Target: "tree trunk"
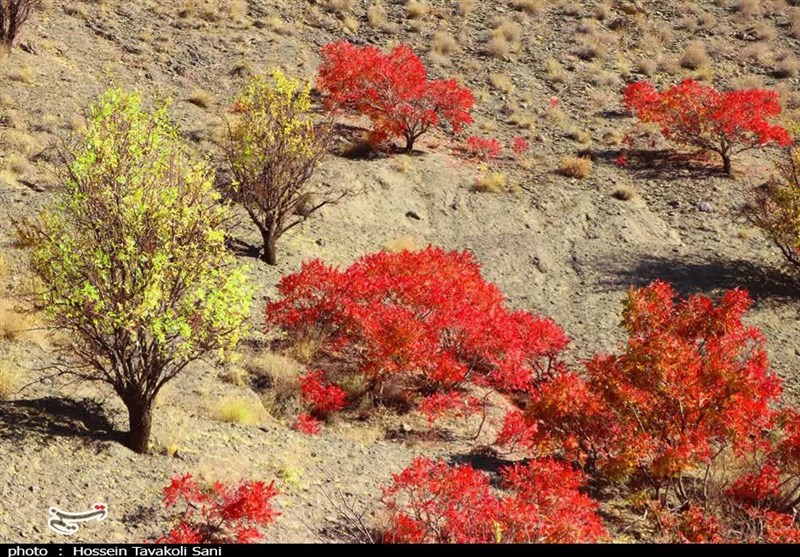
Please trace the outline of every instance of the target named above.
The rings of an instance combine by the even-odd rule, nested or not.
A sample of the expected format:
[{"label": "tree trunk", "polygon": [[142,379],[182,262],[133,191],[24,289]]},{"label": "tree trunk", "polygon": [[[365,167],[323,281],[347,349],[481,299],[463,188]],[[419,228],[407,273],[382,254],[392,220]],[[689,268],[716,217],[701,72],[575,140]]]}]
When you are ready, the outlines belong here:
[{"label": "tree trunk", "polygon": [[148,448],[152,424],[152,407],[150,402],[146,402],[139,400],[125,402],[129,415],[129,424],[128,445],[130,449],[137,453],[142,454],[146,452]]},{"label": "tree trunk", "polygon": [[406,136],[406,142],[405,153],[410,154],[412,154],[416,138],[412,136]]},{"label": "tree trunk", "polygon": [[277,261],[277,251],[276,247],[277,239],[277,235],[272,233],[268,230],[262,230],[263,246],[263,252],[261,258],[263,261],[270,265],[276,265]]},{"label": "tree trunk", "polygon": [[732,171],[731,158],[729,154],[725,153],[724,153],[720,156],[722,156],[723,164],[723,168],[724,172],[728,175],[732,175]]}]

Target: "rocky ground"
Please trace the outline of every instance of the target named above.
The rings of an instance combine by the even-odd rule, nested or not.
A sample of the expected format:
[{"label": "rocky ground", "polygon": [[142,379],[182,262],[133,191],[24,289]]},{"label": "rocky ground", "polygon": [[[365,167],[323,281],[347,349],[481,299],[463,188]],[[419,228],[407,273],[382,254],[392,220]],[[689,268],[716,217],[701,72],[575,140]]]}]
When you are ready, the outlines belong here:
[{"label": "rocky ground", "polygon": [[[627,287],[662,277],[683,292],[719,293],[724,288],[748,288],[755,301],[749,320],[766,334],[773,366],[784,378],[792,401],[800,395],[797,284],[767,240],[748,226],[737,213],[749,190],[770,175],[769,156],[740,157],[735,181],[719,175],[707,164],[671,164],[657,157],[618,167],[613,162],[621,138],[634,124],[619,114],[619,91],[623,81],[642,77],[641,60],[662,57],[652,79],[663,84],[691,74],[724,85],[761,82],[781,89],[786,106],[795,109],[796,74],[777,79],[773,71],[783,51],[796,50],[789,7],[784,2],[759,2],[759,11],[747,14],[736,2],[544,2],[541,14],[524,14],[503,1],[478,2],[466,17],[449,1],[428,2],[433,10],[419,19],[407,18],[403,2],[384,2],[385,23],[371,25],[363,0],[341,13],[321,2],[254,1],[242,2],[56,1],[30,24],[10,60],[0,60],[0,170],[0,248],[11,269],[3,283],[9,299],[23,286],[26,252],[15,245],[13,223],[50,201],[57,190],[58,146],[80,130],[82,109],[105,87],[113,84],[175,99],[171,111],[189,141],[211,156],[224,107],[246,73],[279,65],[296,74],[312,77],[320,44],[343,37],[383,45],[404,40],[425,55],[438,75],[459,74],[479,95],[477,130],[506,139],[521,133],[533,141],[532,156],[523,167],[509,158],[497,164],[520,187],[513,194],[478,193],[472,187],[484,169],[462,163],[447,137],[426,137],[414,157],[387,155],[361,161],[330,155],[315,179],[334,188],[347,187],[353,194],[317,215],[282,239],[278,266],[247,259],[260,290],[241,367],[256,370],[267,349],[261,331],[263,300],[274,295],[277,280],[313,256],[342,265],[398,239],[475,252],[488,279],[499,284],[513,305],[551,316],[572,337],[571,363],[619,345],[619,306]],[[218,402],[234,396],[261,405],[265,394],[223,379],[224,371],[198,365],[169,388],[156,412],[153,455],[135,456],[117,441],[126,417],[114,396],[93,386],[39,380],[55,356],[58,339],[38,331],[0,342],[0,359],[21,371],[26,388],[0,405],[0,541],[56,541],[45,520],[50,505],[76,511],[100,500],[110,505],[107,521],[88,525],[75,536],[78,541],[140,541],[163,533],[166,518],[159,506],[160,490],[177,473],[191,472],[204,479],[273,478],[283,493],[277,501],[282,517],[268,532],[269,541],[335,540],[341,496],[374,510],[380,486],[419,453],[464,459],[471,449],[461,430],[446,444],[424,436],[392,434],[425,429],[413,416],[399,420],[378,414],[366,422],[339,421],[315,437],[299,434],[265,411],[253,425],[223,423],[214,417]],[[558,173],[561,157],[588,150],[595,154],[593,173],[581,181]],[[518,27],[508,52],[497,57],[486,53],[490,30],[507,19]],[[709,61],[694,70],[678,64],[693,40],[706,45]],[[458,38],[455,50],[445,55],[432,48],[437,31]],[[211,94],[205,107],[186,101],[201,89]],[[511,80],[510,88],[493,86],[491,76],[502,74]],[[605,45],[605,50],[590,59],[578,48]],[[630,200],[618,200],[613,194],[623,186],[636,192]],[[769,40],[752,40],[758,27],[775,32]],[[245,240],[256,240],[245,220],[237,233]],[[652,43],[657,30],[670,40]],[[767,53],[747,54],[757,44]]]}]

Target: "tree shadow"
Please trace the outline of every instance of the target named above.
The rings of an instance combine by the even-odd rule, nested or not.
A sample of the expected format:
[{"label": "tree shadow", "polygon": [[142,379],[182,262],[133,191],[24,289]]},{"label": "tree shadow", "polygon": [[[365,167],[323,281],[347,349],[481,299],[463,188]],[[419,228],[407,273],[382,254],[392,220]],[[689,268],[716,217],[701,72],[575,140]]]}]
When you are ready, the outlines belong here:
[{"label": "tree shadow", "polygon": [[251,244],[237,237],[230,236],[226,238],[226,247],[235,255],[241,257],[256,258],[260,258],[263,249],[259,246]]},{"label": "tree shadow", "polygon": [[609,164],[615,164],[620,156],[624,156],[625,160],[624,167],[641,179],[676,179],[685,178],[688,174],[694,179],[724,178],[729,177],[723,171],[721,163],[715,157],[696,152],[680,152],[667,149],[642,150],[638,149],[629,149],[593,151],[592,156],[595,160],[599,160]]},{"label": "tree shadow", "polygon": [[125,433],[116,431],[99,403],[90,399],[74,400],[50,397],[45,398],[4,402],[0,414],[0,438],[15,441],[22,441],[32,435],[36,435],[47,438],[55,436],[82,439],[89,441],[124,441]]},{"label": "tree shadow", "polygon": [[713,290],[738,288],[747,290],[754,299],[796,300],[800,291],[800,280],[786,271],[743,259],[716,258],[709,260],[688,261],[658,256],[647,256],[640,259],[632,266],[627,262],[617,262],[608,259],[604,260],[605,271],[610,278],[603,281],[606,285],[624,289],[629,286],[643,286],[658,278],[672,284],[678,292],[685,294],[706,293]]}]

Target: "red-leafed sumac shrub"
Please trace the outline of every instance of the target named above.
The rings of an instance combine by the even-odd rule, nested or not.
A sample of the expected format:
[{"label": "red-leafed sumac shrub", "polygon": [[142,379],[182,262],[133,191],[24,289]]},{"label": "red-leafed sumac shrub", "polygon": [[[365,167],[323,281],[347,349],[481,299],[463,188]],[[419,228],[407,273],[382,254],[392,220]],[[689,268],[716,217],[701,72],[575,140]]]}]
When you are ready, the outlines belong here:
[{"label": "red-leafed sumac shrub", "polygon": [[393,484],[384,489],[383,499],[390,513],[389,524],[383,539],[389,543],[570,543],[598,541],[607,535],[596,512],[597,504],[579,491],[584,482],[583,474],[553,460],[534,460],[525,465],[516,465],[502,469],[503,491],[500,495],[491,488],[489,476],[466,465],[452,466],[419,456],[404,472],[394,475]]},{"label": "red-leafed sumac shrub", "polygon": [[374,140],[381,141],[394,137],[405,138],[407,152],[411,152],[417,139],[431,128],[447,126],[456,133],[472,122],[471,111],[474,101],[471,91],[454,80],[431,80],[421,59],[405,44],[399,45],[386,55],[374,46],[357,46],[346,41],[340,41],[325,45],[322,50],[323,59],[318,76],[318,88],[323,95],[326,107],[333,111],[350,111],[368,116],[373,124]]},{"label": "red-leafed sumac shrub", "polygon": [[665,138],[681,144],[694,146],[718,153],[722,159],[725,172],[731,174],[731,157],[746,150],[771,145],[787,146],[792,143],[789,133],[782,127],[771,122],[782,112],[778,94],[774,91],[758,89],[721,91],[693,80],[688,79],[659,93],[651,82],[641,81],[629,84],[624,91],[625,107],[641,121],[658,125]]},{"label": "red-leafed sumac shrub", "polygon": [[325,371],[309,371],[306,375],[299,378],[300,385],[303,401],[310,407],[313,414],[321,418],[324,418],[335,412],[342,410],[347,406],[347,393],[337,385],[326,382]]},{"label": "red-leafed sumac shrub", "polygon": [[307,413],[300,413],[296,418],[292,426],[295,430],[308,435],[318,435],[321,431],[320,422],[318,419]]},{"label": "red-leafed sumac shrub", "polygon": [[512,151],[517,155],[520,156],[528,153],[531,147],[530,142],[521,136],[513,137],[513,139],[510,146]]},{"label": "red-leafed sumac shrub", "polygon": [[386,380],[422,393],[457,389],[466,382],[489,386],[504,392],[524,392],[562,372],[564,365],[559,358],[568,341],[562,330],[551,320],[507,308],[501,291],[482,277],[479,264],[470,253],[428,248],[422,251],[391,253],[381,252],[363,257],[344,270],[328,266],[317,260],[305,263],[299,272],[283,277],[279,285],[281,299],[266,304],[267,329],[280,328],[294,342],[311,337],[319,340],[318,356],[335,359],[350,371],[363,375],[372,391],[377,393]]},{"label": "red-leafed sumac shrub", "polygon": [[164,489],[163,503],[166,509],[178,509],[177,523],[170,532],[155,541],[155,543],[180,544],[256,543],[264,538],[260,529],[272,523],[279,514],[273,509],[272,500],[278,493],[274,485],[261,482],[243,482],[234,488],[218,482],[207,488],[203,488],[196,483],[190,474],[173,478],[171,484]]},{"label": "red-leafed sumac shrub", "polygon": [[630,289],[623,313],[623,325],[630,338],[621,355],[597,355],[586,364],[586,380],[570,373],[562,374],[534,391],[525,416],[537,425],[537,446],[561,453],[611,477],[623,477],[639,472],[657,486],[674,487],[681,498],[686,498],[680,483],[673,480],[701,465],[708,464],[723,448],[732,447],[739,452],[767,444],[763,434],[773,426],[774,412],[772,407],[781,391],[781,380],[769,369],[762,336],[756,328],[746,326],[741,319],[751,303],[745,291],[728,290],[717,303],[699,294],[679,301],[670,285],[657,281],[646,287]]},{"label": "red-leafed sumac shrub", "polygon": [[466,153],[470,156],[486,160],[497,158],[503,150],[503,147],[499,140],[492,138],[484,138],[472,135],[466,139],[465,149]]},{"label": "red-leafed sumac shrub", "polygon": [[661,533],[668,542],[697,544],[706,543],[723,543],[725,539],[724,535],[725,529],[716,515],[707,513],[695,506],[691,505],[689,507],[674,513],[666,509],[652,506],[653,516]]}]

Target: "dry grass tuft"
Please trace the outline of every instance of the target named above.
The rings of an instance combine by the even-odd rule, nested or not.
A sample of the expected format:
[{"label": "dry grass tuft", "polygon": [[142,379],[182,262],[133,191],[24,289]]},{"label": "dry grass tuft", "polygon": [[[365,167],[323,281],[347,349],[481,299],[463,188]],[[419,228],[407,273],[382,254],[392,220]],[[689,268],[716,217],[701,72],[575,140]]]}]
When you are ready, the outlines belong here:
[{"label": "dry grass tuft", "polygon": [[248,398],[232,397],[228,397],[217,403],[214,414],[218,420],[228,423],[234,423],[242,425],[258,425],[263,419],[265,411],[263,405]]},{"label": "dry grass tuft", "polygon": [[491,172],[481,176],[477,179],[474,187],[475,191],[486,193],[503,193],[509,190],[509,184],[507,174],[500,172]]},{"label": "dry grass tuft", "polygon": [[546,78],[550,81],[556,83],[564,83],[566,80],[566,74],[563,65],[558,61],[551,58],[546,61],[545,64]]},{"label": "dry grass tuft", "polygon": [[19,340],[26,334],[31,333],[36,324],[34,316],[21,310],[12,300],[6,299],[0,299],[0,340],[12,342]]},{"label": "dry grass tuft", "polygon": [[430,6],[422,0],[408,0],[406,4],[406,13],[408,17],[412,19],[416,19],[421,18],[429,14],[431,10]]},{"label": "dry grass tuft", "polygon": [[187,103],[188,102],[200,108],[206,109],[210,106],[213,101],[213,97],[211,93],[205,90],[199,89],[192,92],[187,99]]},{"label": "dry grass tuft", "polygon": [[391,253],[398,253],[406,251],[416,251],[422,248],[419,243],[413,236],[407,235],[403,235],[388,241],[384,245],[384,251]]},{"label": "dry grass tuft", "polygon": [[696,70],[708,65],[708,55],[705,46],[700,41],[692,41],[687,47],[680,61],[680,65],[685,68]]},{"label": "dry grass tuft", "polygon": [[544,12],[545,6],[545,2],[542,0],[513,0],[512,4],[515,9],[534,15],[539,15]]},{"label": "dry grass tuft", "polygon": [[566,176],[581,179],[588,177],[591,173],[592,167],[592,162],[590,159],[583,157],[567,156],[562,159],[561,164],[561,173]]},{"label": "dry grass tuft", "polygon": [[431,46],[431,52],[444,56],[448,56],[458,51],[458,42],[454,36],[448,32],[443,30],[441,30],[434,33]]},{"label": "dry grass tuft", "polygon": [[253,384],[262,392],[261,399],[266,412],[275,417],[295,415],[301,410],[300,393],[298,378],[304,373],[305,369],[297,360],[284,355],[271,352],[266,352],[245,362],[244,366],[249,372],[253,379]]},{"label": "dry grass tuft", "polygon": [[471,13],[474,8],[475,0],[458,0],[458,5],[457,3],[456,9],[457,13],[462,16],[467,16]]},{"label": "dry grass tuft", "polygon": [[613,192],[611,196],[618,200],[627,201],[633,199],[636,195],[635,190],[631,186],[623,185],[617,187]]},{"label": "dry grass tuft", "polygon": [[371,26],[376,27],[380,27],[384,26],[387,22],[387,18],[388,18],[386,10],[381,4],[374,4],[368,8],[367,13],[367,17],[369,22]]},{"label": "dry grass tuft", "polygon": [[32,84],[34,80],[34,76],[33,71],[31,67],[26,65],[12,70],[8,73],[8,77],[13,81],[26,84]]},{"label": "dry grass tuft", "polygon": [[490,76],[489,81],[492,87],[501,92],[506,93],[510,93],[514,88],[513,82],[510,77],[504,74],[500,73],[495,73]]},{"label": "dry grass tuft", "polygon": [[0,400],[9,400],[18,390],[22,381],[22,374],[18,367],[10,356],[8,356],[0,362]]}]

